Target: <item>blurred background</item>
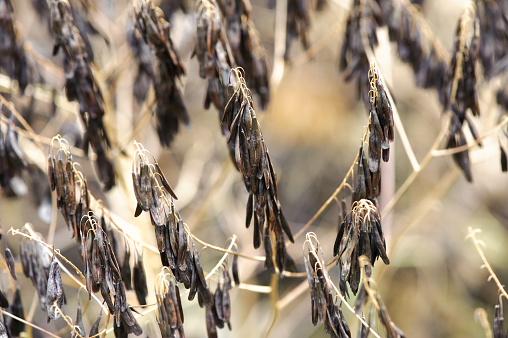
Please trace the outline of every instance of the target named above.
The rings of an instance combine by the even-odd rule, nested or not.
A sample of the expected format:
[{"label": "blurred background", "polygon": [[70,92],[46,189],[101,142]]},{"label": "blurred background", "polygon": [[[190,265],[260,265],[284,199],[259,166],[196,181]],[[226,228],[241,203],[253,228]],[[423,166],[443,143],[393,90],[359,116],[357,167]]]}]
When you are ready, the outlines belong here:
[{"label": "blurred background", "polygon": [[[502,283],[508,280],[508,176],[501,172],[496,135],[484,139],[484,147],[471,149],[473,183],[466,181],[449,156],[436,157],[421,171],[408,190],[389,212],[381,214],[391,265],[375,264],[373,277],[393,321],[409,337],[484,337],[484,330],[473,314],[478,307],[485,308],[491,326],[498,293],[495,283],[487,281],[488,275],[471,241],[466,239],[469,227],[480,229],[486,257]],[[231,163],[216,109],[204,110],[205,81],[198,76],[198,60],[192,56],[196,37],[194,1],[183,1],[170,18],[171,34],[186,69],[181,85],[191,122],[188,128],[182,127],[169,149],[161,147],[145,104],[137,104],[133,96],[133,83],[137,67],[126,41],[126,30],[132,23],[132,1],[92,0],[88,18],[101,32],[90,37],[97,77],[112,106],[105,120],[117,147],[114,152],[119,176],[118,185],[110,191],[103,193],[90,160],[76,152],[72,159],[80,164],[94,196],[101,199],[111,211],[126,221],[128,232],[152,245],[156,243],[148,214],[134,218],[136,202],[132,189],[131,172],[135,139],[154,155],[179,198],[175,204],[194,235],[210,244],[225,247],[232,235],[236,235],[239,252],[248,255],[264,255],[252,247],[252,229],[245,229],[245,208],[248,196],[240,176]],[[321,11],[310,10],[309,42],[314,55],[309,56],[297,40],[292,44],[282,77],[272,83],[270,104],[262,111],[255,95],[255,107],[277,176],[281,205],[294,234],[313,216],[339,185],[355,159],[368,122],[368,115],[353,82],[347,84],[338,69],[338,59],[351,0],[328,0]],[[1,76],[0,93],[12,101],[44,141],[59,133],[73,145],[80,146],[82,129],[77,107],[56,94],[56,104],[50,94],[63,92],[64,77],[60,55],[52,56],[53,42],[48,13],[43,12],[45,1],[13,0],[17,32],[32,50],[45,83],[44,87],[29,86],[24,96],[17,94],[7,76]],[[410,143],[419,162],[425,157],[442,128],[442,109],[435,91],[416,88],[412,70],[400,61],[386,31],[382,28],[378,33],[380,43],[375,51],[381,70],[389,85]],[[16,197],[2,196],[0,200],[0,219],[6,243],[18,257],[19,237],[7,234],[8,228],[21,228],[27,221],[46,238],[52,211],[46,175],[25,175],[26,191]],[[269,337],[326,337],[322,325],[311,325],[309,290],[291,295],[306,278],[286,278],[279,279],[279,299],[286,301],[269,332]],[[220,330],[219,337],[265,337],[272,323],[275,308],[269,295],[234,287],[231,291],[232,331]],[[460,0],[424,0],[422,4],[423,15],[435,35],[451,54],[456,24],[467,2]],[[381,211],[413,170],[397,130],[390,160],[383,168],[383,194],[380,200]],[[253,20],[273,66],[275,49],[276,13],[267,0],[251,0]],[[46,313],[39,309],[35,290],[27,278],[20,276],[18,282],[26,315],[37,325],[67,337],[64,320],[58,320],[46,325]],[[482,135],[493,129],[500,109],[495,102],[498,81],[485,82],[481,76],[478,81],[481,115],[475,122]],[[308,230],[316,233],[327,261],[331,260],[338,224],[338,208],[334,201]],[[205,314],[195,301],[189,302],[182,296],[185,319],[184,328],[187,337],[206,336]],[[243,283],[270,286],[270,276],[261,263],[239,258],[240,279]],[[59,212],[54,242],[64,255],[81,267],[74,240]],[[148,304],[154,304],[153,282],[161,267],[159,256],[145,250],[144,261],[149,293]],[[74,318],[78,301],[84,306],[87,293],[67,284],[64,312]],[[19,142],[28,160],[45,167],[45,159],[37,154],[31,141],[20,134]],[[199,246],[204,269],[209,272],[223,255],[219,252]],[[152,313],[138,319],[147,337],[158,337],[160,333]],[[299,271],[303,271],[302,236],[287,248]],[[89,330],[98,315],[99,306],[93,303],[84,318],[85,330]],[[4,268],[0,284],[10,300],[13,293],[9,273]],[[343,305],[342,310],[355,337],[359,322]],[[338,268],[331,268],[330,277],[338,284]],[[129,305],[137,304],[134,292],[128,294]],[[346,189],[338,195],[339,199],[350,197],[350,191]],[[167,11],[172,1],[163,1],[161,8]],[[372,327],[385,336],[382,324]],[[4,121],[11,114],[3,106]],[[215,289],[216,280],[211,278],[211,290]],[[34,330],[33,337],[45,336]]]}]

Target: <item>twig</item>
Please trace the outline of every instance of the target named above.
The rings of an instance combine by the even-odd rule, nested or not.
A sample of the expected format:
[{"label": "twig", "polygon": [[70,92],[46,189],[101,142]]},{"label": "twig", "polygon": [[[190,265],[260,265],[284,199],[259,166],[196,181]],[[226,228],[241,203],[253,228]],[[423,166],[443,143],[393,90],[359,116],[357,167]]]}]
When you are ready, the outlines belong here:
[{"label": "twig", "polygon": [[489,273],[488,281],[493,280],[495,283],[501,296],[508,300],[508,295],[500,281],[487,260],[485,255],[480,245],[482,242],[476,238],[476,234],[482,231],[479,229],[473,229],[472,227],[468,227],[468,234],[465,239],[471,239],[483,263],[482,268],[486,268]]},{"label": "twig", "polygon": [[284,56],[286,44],[286,33],[287,12],[288,0],[279,0],[276,2],[275,25],[275,31],[274,42],[275,46],[274,51],[274,58],[272,75],[270,79],[270,89],[273,94],[280,83],[284,73],[284,69],[285,65]]},{"label": "twig", "polygon": [[0,311],[1,313],[27,325],[46,334],[51,337],[60,338],[60,337],[36,325],[30,322],[16,316],[2,309],[0,309]]}]

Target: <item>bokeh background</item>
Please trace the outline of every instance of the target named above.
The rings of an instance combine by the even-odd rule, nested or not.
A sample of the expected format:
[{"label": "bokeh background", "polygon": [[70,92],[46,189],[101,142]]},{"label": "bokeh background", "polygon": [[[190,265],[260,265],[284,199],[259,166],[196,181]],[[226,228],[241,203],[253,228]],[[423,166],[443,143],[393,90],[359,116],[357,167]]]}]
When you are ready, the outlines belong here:
[{"label": "bokeh background", "polygon": [[[468,183],[448,156],[434,157],[391,211],[382,215],[391,265],[385,266],[379,261],[374,268],[374,279],[393,321],[409,337],[482,337],[486,334],[474,315],[476,308],[485,308],[491,324],[498,291],[494,283],[487,280],[488,275],[471,241],[466,239],[469,227],[480,229],[486,256],[502,283],[508,280],[508,176],[501,172],[496,136],[484,139],[484,147],[471,149],[473,183]],[[235,171],[228,156],[226,142],[220,131],[217,110],[203,110],[205,83],[198,75],[198,60],[191,58],[195,41],[194,1],[183,1],[186,12],[177,10],[171,18],[171,34],[179,50],[187,72],[182,81],[185,102],[191,119],[190,128],[181,128],[170,149],[161,147],[145,107],[135,103],[132,92],[135,64],[126,42],[126,29],[131,24],[132,1],[94,0],[91,21],[99,26],[110,42],[95,36],[91,38],[98,76],[111,100],[114,109],[108,112],[107,125],[117,143],[118,186],[106,193],[102,192],[89,159],[75,154],[74,161],[79,162],[88,178],[92,193],[129,224],[128,231],[151,244],[155,244],[152,226],[146,213],[134,219],[135,202],[130,175],[134,149],[133,140],[140,142],[156,157],[179,198],[175,205],[194,234],[209,243],[225,247],[231,235],[236,234],[239,251],[248,255],[263,255],[252,247],[252,229],[245,229],[244,223],[247,195],[239,173]],[[298,42],[293,43],[282,77],[271,89],[271,101],[266,110],[256,109],[279,183],[279,199],[294,234],[304,225],[336,189],[354,160],[369,118],[352,82],[347,84],[338,69],[338,58],[350,0],[328,0],[322,11],[311,11],[310,44],[317,47],[315,55],[309,57]],[[442,127],[442,108],[434,91],[417,88],[410,68],[399,60],[386,32],[380,30],[380,47],[375,51],[381,70],[388,82],[411,145],[419,162],[425,157]],[[26,177],[28,191],[22,196],[0,198],[0,219],[7,245],[17,254],[20,239],[7,234],[8,229],[21,227],[28,221],[46,237],[51,209],[46,176]],[[81,132],[77,106],[64,102],[58,104],[54,115],[50,116],[52,98],[36,96],[36,88],[29,89],[37,98],[32,102],[16,94],[7,78],[2,75],[1,94],[15,102],[17,110],[27,115],[32,128],[45,139],[60,133],[72,143],[79,144]],[[52,56],[53,40],[48,20],[29,0],[14,0],[18,32],[37,54],[54,64],[55,69],[41,68],[48,86],[62,92],[64,83],[61,58]],[[262,337],[266,335],[274,317],[271,295],[235,288],[231,291],[233,331],[219,330],[219,337]],[[322,323],[315,328],[311,322],[309,293],[306,289],[295,297],[279,312],[269,337],[325,337]],[[425,0],[422,4],[423,15],[437,38],[451,53],[456,23],[468,1]],[[383,195],[379,203],[384,207],[413,170],[397,133],[390,160],[383,169]],[[63,320],[46,324],[46,314],[38,307],[35,290],[28,279],[20,275],[18,286],[22,291],[23,307],[33,323],[68,337]],[[251,0],[253,19],[273,65],[274,60],[275,10],[268,8],[266,0]],[[338,208],[333,202],[308,230],[316,233],[327,261],[331,259],[338,224]],[[482,134],[493,129],[500,109],[495,103],[496,81],[484,82],[480,76],[478,84],[482,116],[474,120]],[[206,335],[204,310],[194,302],[183,301],[187,337],[202,337]],[[268,286],[271,279],[261,263],[240,258],[240,278],[244,283]],[[54,244],[66,257],[80,264],[75,243],[59,212]],[[160,258],[147,250],[143,256],[149,291],[148,303],[154,303],[153,282],[161,267]],[[86,293],[66,284],[67,304],[63,310],[74,319],[77,303],[86,303]],[[283,299],[304,282],[305,278],[284,278],[279,281],[279,298]],[[146,337],[156,337],[160,335],[153,313],[139,319]],[[209,271],[221,257],[221,253],[199,247],[205,271]],[[304,271],[302,251],[303,236],[287,249],[297,263],[298,271]],[[36,156],[32,143],[20,135],[20,142],[29,159],[44,164],[45,159]],[[92,304],[84,319],[87,332],[98,316],[99,306]],[[12,297],[12,283],[4,268],[0,286]],[[343,306],[343,310],[354,336],[359,325],[354,316]],[[338,268],[331,268],[331,278],[338,283]],[[128,296],[131,305],[138,304],[132,291]],[[346,189],[337,196],[345,199],[351,193]],[[373,328],[384,336],[383,327],[379,324]],[[33,337],[44,336],[34,330]],[[210,289],[216,289],[213,277]],[[3,115],[10,116],[4,106]]]}]

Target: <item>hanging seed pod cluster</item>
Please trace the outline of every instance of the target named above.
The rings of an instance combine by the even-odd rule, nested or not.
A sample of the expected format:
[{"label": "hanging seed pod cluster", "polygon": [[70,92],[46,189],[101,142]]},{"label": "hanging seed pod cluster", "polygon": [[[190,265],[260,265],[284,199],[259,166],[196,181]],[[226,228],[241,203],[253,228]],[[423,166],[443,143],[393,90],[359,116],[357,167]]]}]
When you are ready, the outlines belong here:
[{"label": "hanging seed pod cluster", "polygon": [[[183,100],[181,91],[178,87],[178,81],[186,72],[171,38],[169,23],[165,20],[163,11],[150,0],[143,0],[135,12],[135,18],[134,37],[131,44],[135,48],[138,65],[138,69],[143,69],[148,79],[152,78],[154,87],[157,104],[155,114],[155,124],[161,145],[169,146],[179,129],[180,123],[189,124],[189,117]],[[154,50],[157,61],[156,66],[152,69],[149,64],[147,51],[143,50],[145,46],[137,36],[141,36],[146,43]],[[152,75],[155,70],[155,76]]]},{"label": "hanging seed pod cluster", "polygon": [[[363,256],[358,257],[359,264],[363,273],[362,285],[355,304],[355,313],[360,313],[362,308],[366,308],[367,303],[371,301],[375,309],[378,313],[380,323],[385,328],[387,337],[394,338],[404,338],[405,336],[401,329],[397,327],[391,319],[386,307],[380,295],[373,287],[372,279],[370,277],[372,267],[370,258],[362,255]],[[367,327],[362,323],[358,337],[365,338],[369,336],[370,328],[374,324],[369,315],[369,326]]]},{"label": "hanging seed pod cluster", "polygon": [[[22,266],[24,276],[32,281],[32,283],[37,292],[41,309],[49,312],[48,308],[50,308],[52,304],[48,304],[47,298],[48,288],[48,281],[52,260],[51,256],[46,249],[41,243],[27,239],[24,236],[20,241],[20,259]],[[42,235],[34,233],[27,223],[25,226],[24,232],[40,241],[43,241]]]},{"label": "hanging seed pod cluster", "polygon": [[445,99],[445,80],[448,69],[449,58],[448,53],[441,44],[434,36],[418,7],[405,0],[378,0],[381,10],[382,18],[388,29],[390,41],[397,43],[397,52],[401,60],[410,65],[415,75],[416,85],[423,88],[434,88],[437,92],[442,103]]},{"label": "hanging seed pod cluster", "polygon": [[57,55],[61,49],[66,81],[66,93],[68,101],[77,101],[79,105],[80,116],[85,130],[83,148],[87,155],[89,144],[96,155],[95,165],[98,178],[104,185],[105,190],[111,189],[115,184],[114,162],[111,153],[111,143],[103,121],[105,111],[103,95],[95,79],[89,57],[86,51],[86,47],[78,30],[74,25],[70,3],[66,0],[51,0],[51,26],[55,41],[53,55]]},{"label": "hanging seed pod cluster", "polygon": [[157,302],[157,306],[158,312],[156,318],[162,337],[185,337],[183,326],[184,318],[178,284],[171,273],[165,273],[164,270],[158,274],[155,284],[155,294]]},{"label": "hanging seed pod cluster", "polygon": [[[231,73],[236,79],[236,83],[225,109],[223,123],[229,132],[228,146],[236,169],[242,173],[244,182],[249,195],[247,210],[246,226],[249,227],[253,218],[254,230],[253,243],[255,248],[259,247],[263,241],[266,256],[265,265],[268,270],[274,272],[275,268],[274,261],[280,271],[284,270],[286,258],[285,238],[284,233],[288,236],[289,240],[294,242],[291,231],[282,211],[277,195],[277,181],[275,172],[269,156],[253,106],[253,101],[240,69],[236,68]],[[272,246],[272,241],[275,241],[275,261]]]},{"label": "hanging seed pod cluster", "polygon": [[14,23],[12,0],[0,0],[0,39],[2,42],[0,46],[0,70],[4,71],[9,76],[17,81],[21,94],[24,94],[27,85],[39,81],[39,74],[31,55],[25,50],[24,43],[20,37]]},{"label": "hanging seed pod cluster", "polygon": [[176,208],[173,202],[176,196],[166,179],[157,162],[151,163],[148,158],[152,155],[140,145],[142,144],[136,143],[137,148],[132,171],[133,182],[137,205],[135,216],[139,216],[144,211],[149,212],[151,221],[154,227],[157,244],[161,259],[162,265],[169,268],[177,282],[183,283],[185,288],[190,289],[188,299],[193,300],[197,292],[200,306],[207,305],[213,303],[213,297],[208,288],[194,241]]},{"label": "hanging seed pod cluster", "polygon": [[[134,316],[127,302],[124,283],[123,283],[119,265],[107,233],[103,228],[99,218],[91,211],[83,218],[81,228],[82,233],[81,236],[83,244],[81,248],[81,254],[83,258],[83,263],[85,267],[84,272],[88,294],[100,292],[109,310],[115,316],[115,330],[126,333],[132,333],[138,336],[142,334],[142,330]],[[146,288],[146,284],[143,286],[137,286]]]},{"label": "hanging seed pod cluster", "polygon": [[0,189],[8,196],[15,196],[24,194],[26,192],[27,188],[21,177],[28,168],[28,163],[22,150],[19,145],[17,131],[12,117],[8,120],[6,132],[4,137],[1,126],[0,129]]},{"label": "hanging seed pod cluster", "polygon": [[216,290],[214,294],[214,303],[206,306],[206,324],[208,337],[217,337],[217,328],[221,329],[227,326],[232,331],[232,327],[230,322],[231,312],[230,304],[231,306],[230,290],[232,287],[231,278],[227,268],[227,264],[222,265],[222,273],[218,275],[218,280]]},{"label": "hanging seed pod cluster", "polygon": [[348,294],[346,284],[347,282],[352,292],[356,295],[360,282],[361,273],[358,258],[363,255],[367,256],[372,265],[373,265],[379,256],[387,266],[390,262],[386,253],[386,245],[381,224],[381,219],[377,207],[369,200],[363,199],[353,203],[352,210],[346,214],[340,226],[336,241],[333,249],[334,255],[338,255],[338,264],[340,268],[340,288],[343,293]]},{"label": "hanging seed pod cluster", "polygon": [[[212,103],[219,112],[219,119],[223,120],[223,112],[228,99],[228,86],[232,80],[229,75],[232,68],[239,66],[247,70],[248,85],[259,95],[262,108],[266,107],[269,101],[269,68],[267,55],[265,49],[260,45],[258,33],[251,18],[251,5],[249,0],[239,0],[231,1],[199,0],[196,5],[196,11],[197,41],[195,51],[200,67],[200,77],[208,80],[204,104],[206,110]],[[222,132],[227,136],[228,130],[223,128]]]},{"label": "hanging seed pod cluster", "polygon": [[332,337],[340,337],[342,338],[351,337],[351,332],[340,308],[336,303],[333,293],[333,289],[337,290],[330,279],[318,239],[314,233],[307,233],[304,248],[304,262],[310,291],[312,323],[316,326],[319,322],[324,322],[324,330]]},{"label": "hanging seed pod cluster", "polygon": [[345,31],[340,54],[339,64],[339,68],[344,74],[346,81],[357,80],[357,85],[358,95],[362,98],[366,106],[368,106],[368,95],[370,88],[368,79],[365,75],[369,70],[369,61],[365,49],[367,44],[371,49],[378,44],[376,29],[382,25],[382,21],[381,12],[378,3],[374,1],[368,1],[354,0],[347,19]]},{"label": "hanging seed pod cluster", "polygon": [[[459,20],[456,31],[455,42],[455,49],[453,54],[447,79],[448,100],[445,107],[452,111],[447,148],[451,148],[463,146],[467,144],[463,128],[464,123],[466,122],[473,137],[480,146],[479,135],[472,120],[467,114],[470,111],[473,116],[480,116],[480,111],[476,86],[476,63],[480,42],[480,33],[479,22],[473,9],[466,9]],[[468,149],[458,152],[453,155],[453,159],[461,169],[469,182],[472,181],[471,167],[470,163]]]}]

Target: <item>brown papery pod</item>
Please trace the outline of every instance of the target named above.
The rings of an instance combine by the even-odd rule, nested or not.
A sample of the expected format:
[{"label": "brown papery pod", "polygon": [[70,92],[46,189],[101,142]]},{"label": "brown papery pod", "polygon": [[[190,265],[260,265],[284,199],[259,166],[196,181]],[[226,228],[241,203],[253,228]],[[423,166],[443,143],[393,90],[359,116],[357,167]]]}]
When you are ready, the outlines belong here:
[{"label": "brown papery pod", "polygon": [[10,249],[6,247],[5,252],[5,259],[10,273],[12,278],[17,281],[17,278],[15,270],[15,265],[14,258]]}]

